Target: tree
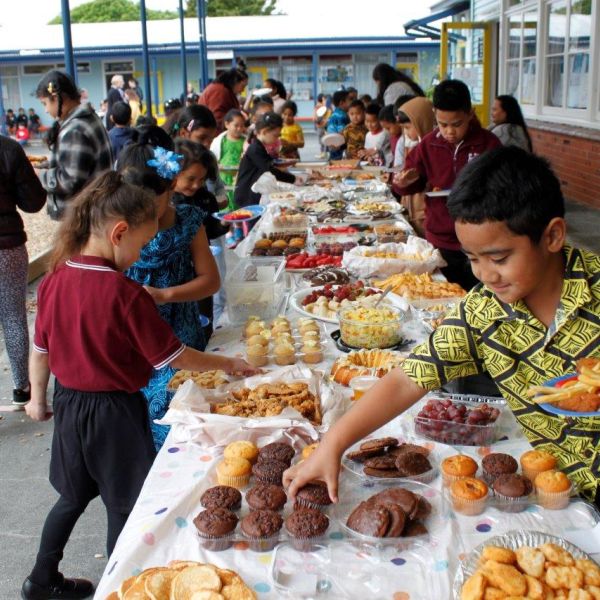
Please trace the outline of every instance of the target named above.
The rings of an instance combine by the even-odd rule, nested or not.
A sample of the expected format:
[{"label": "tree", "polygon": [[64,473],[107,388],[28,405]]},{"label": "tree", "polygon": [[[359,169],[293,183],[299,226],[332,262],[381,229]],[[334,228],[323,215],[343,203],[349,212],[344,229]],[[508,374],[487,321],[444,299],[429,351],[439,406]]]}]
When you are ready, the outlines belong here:
[{"label": "tree", "polygon": [[[272,15],[276,7],[276,0],[207,0],[207,17],[236,16]],[[186,0],[186,5],[185,16],[190,17],[197,17],[197,0]]]},{"label": "tree", "polygon": [[[139,3],[132,0],[92,0],[71,10],[70,14],[72,23],[87,23],[106,22],[129,21],[140,21],[140,7]],[[179,13],[173,11],[163,11],[147,9],[147,20],[176,19]],[[49,24],[58,24],[62,23],[62,17],[59,15],[51,20]]]}]

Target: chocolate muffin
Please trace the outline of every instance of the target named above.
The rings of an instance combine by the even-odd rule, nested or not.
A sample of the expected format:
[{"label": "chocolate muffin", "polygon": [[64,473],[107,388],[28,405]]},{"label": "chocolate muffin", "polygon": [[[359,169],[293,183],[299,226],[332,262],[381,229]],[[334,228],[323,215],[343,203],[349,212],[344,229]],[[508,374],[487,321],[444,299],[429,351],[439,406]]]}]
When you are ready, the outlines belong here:
[{"label": "chocolate muffin", "polygon": [[281,510],[284,506],[287,500],[286,494],[282,487],[274,484],[269,484],[259,483],[250,489],[246,494],[246,500],[251,510],[264,510],[266,509],[276,511]]},{"label": "chocolate muffin", "polygon": [[269,484],[282,485],[282,477],[283,473],[289,466],[288,464],[277,460],[271,460],[263,459],[261,462],[259,454],[259,460],[252,468],[252,472],[258,482]]},{"label": "chocolate muffin", "polygon": [[517,461],[510,455],[502,453],[492,453],[482,458],[483,478],[490,486],[498,475],[517,473],[518,465]]},{"label": "chocolate muffin", "polygon": [[262,447],[259,451],[258,462],[265,460],[276,460],[285,463],[289,466],[295,455],[295,451],[291,445],[279,442],[275,442]]},{"label": "chocolate muffin", "polygon": [[201,504],[205,509],[222,508],[233,510],[238,510],[241,505],[241,493],[236,489],[232,487],[223,485],[219,485],[206,490],[201,497]]},{"label": "chocolate muffin", "polygon": [[323,535],[329,527],[329,519],[324,513],[315,509],[304,508],[295,510],[289,515],[285,521],[285,527],[290,536],[296,540],[305,541]]},{"label": "chocolate muffin", "polygon": [[232,542],[232,537],[230,534],[234,531],[238,521],[237,516],[229,510],[224,508],[214,508],[212,509],[206,509],[197,515],[193,522],[197,529],[199,537],[203,540],[202,545],[205,549],[213,551],[220,551],[225,550],[231,546]]},{"label": "chocolate muffin", "polygon": [[527,507],[527,502],[523,501],[533,492],[533,487],[530,481],[517,473],[500,475],[493,481],[492,488],[496,497],[499,501],[498,508],[507,512],[519,512],[523,510]]},{"label": "chocolate muffin", "polygon": [[397,470],[401,473],[401,476],[407,477],[419,475],[431,471],[432,466],[427,457],[418,452],[407,451],[396,457],[395,465]]},{"label": "chocolate muffin", "polygon": [[331,501],[326,484],[322,482],[313,482],[307,484],[299,490],[296,495],[296,503],[294,508],[305,508],[322,509],[331,504]]},{"label": "chocolate muffin", "polygon": [[267,254],[267,249],[263,248],[254,248],[251,253],[252,256],[266,256]]},{"label": "chocolate muffin", "polygon": [[251,549],[255,551],[271,551],[278,542],[277,535],[283,524],[283,520],[279,513],[271,510],[254,510],[242,519],[241,524],[241,529],[242,533],[248,540]]}]

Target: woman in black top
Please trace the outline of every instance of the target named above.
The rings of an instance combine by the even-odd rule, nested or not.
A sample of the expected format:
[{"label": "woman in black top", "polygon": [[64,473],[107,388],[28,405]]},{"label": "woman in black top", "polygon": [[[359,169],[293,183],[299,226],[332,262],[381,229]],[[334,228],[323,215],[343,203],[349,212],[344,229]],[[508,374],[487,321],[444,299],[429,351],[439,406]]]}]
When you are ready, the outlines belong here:
[{"label": "woman in black top", "polygon": [[281,170],[274,166],[273,158],[269,154],[266,147],[273,144],[279,140],[283,123],[281,116],[273,112],[268,112],[261,117],[256,124],[255,129],[256,136],[242,158],[239,169],[234,194],[234,202],[237,207],[242,207],[257,204],[260,200],[260,194],[251,191],[251,187],[264,172],[271,172],[277,180],[289,183],[295,183],[296,177],[292,174]]}]

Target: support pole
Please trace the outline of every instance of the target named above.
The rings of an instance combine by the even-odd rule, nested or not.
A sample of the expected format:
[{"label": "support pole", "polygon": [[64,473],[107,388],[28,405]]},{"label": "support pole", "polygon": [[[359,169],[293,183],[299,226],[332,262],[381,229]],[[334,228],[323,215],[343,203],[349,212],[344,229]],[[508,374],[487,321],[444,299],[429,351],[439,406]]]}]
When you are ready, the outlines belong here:
[{"label": "support pole", "polygon": [[65,67],[68,75],[72,78],[75,83],[77,83],[77,72],[74,59],[71,30],[70,10],[69,5],[69,0],[61,0],[61,6],[64,46],[64,57]]},{"label": "support pole", "polygon": [[208,67],[207,50],[206,27],[206,0],[197,0],[197,9],[199,25],[199,48],[200,70],[200,92],[208,85]]},{"label": "support pole", "polygon": [[142,31],[142,46],[144,70],[144,92],[147,105],[147,114],[150,118],[152,115],[152,98],[150,80],[150,66],[147,33],[146,0],[140,0],[141,21]]},{"label": "support pole", "polygon": [[188,77],[187,73],[186,52],[184,20],[184,15],[183,0],[179,0],[179,9],[180,31],[181,44],[180,47],[180,57],[183,88],[182,86],[183,94],[183,102],[184,106],[187,95],[187,87]]}]

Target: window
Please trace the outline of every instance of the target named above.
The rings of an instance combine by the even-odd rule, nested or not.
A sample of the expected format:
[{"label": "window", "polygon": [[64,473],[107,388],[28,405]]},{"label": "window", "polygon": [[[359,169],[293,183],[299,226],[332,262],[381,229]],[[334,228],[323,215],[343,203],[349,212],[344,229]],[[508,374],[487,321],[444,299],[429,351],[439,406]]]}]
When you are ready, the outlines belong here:
[{"label": "window", "polygon": [[545,46],[546,87],[544,97],[544,105],[551,107],[574,109],[584,109],[588,107],[590,61],[590,42],[592,26],[591,9],[591,2],[584,0],[560,0],[549,3],[547,14],[547,31]]},{"label": "window", "polygon": [[21,104],[21,97],[19,85],[18,69],[17,66],[5,65],[0,65],[1,90],[3,103],[5,111],[10,108],[16,111]]},{"label": "window", "polygon": [[281,59],[282,79],[288,93],[293,93],[294,100],[310,100],[312,95],[313,80],[312,65],[312,56],[296,56],[294,57],[284,57]]},{"label": "window", "polygon": [[515,96],[523,105],[531,105],[535,103],[536,81],[536,58],[538,23],[537,10],[523,10],[509,16],[507,22],[507,36],[508,34],[505,87],[505,93]]}]

